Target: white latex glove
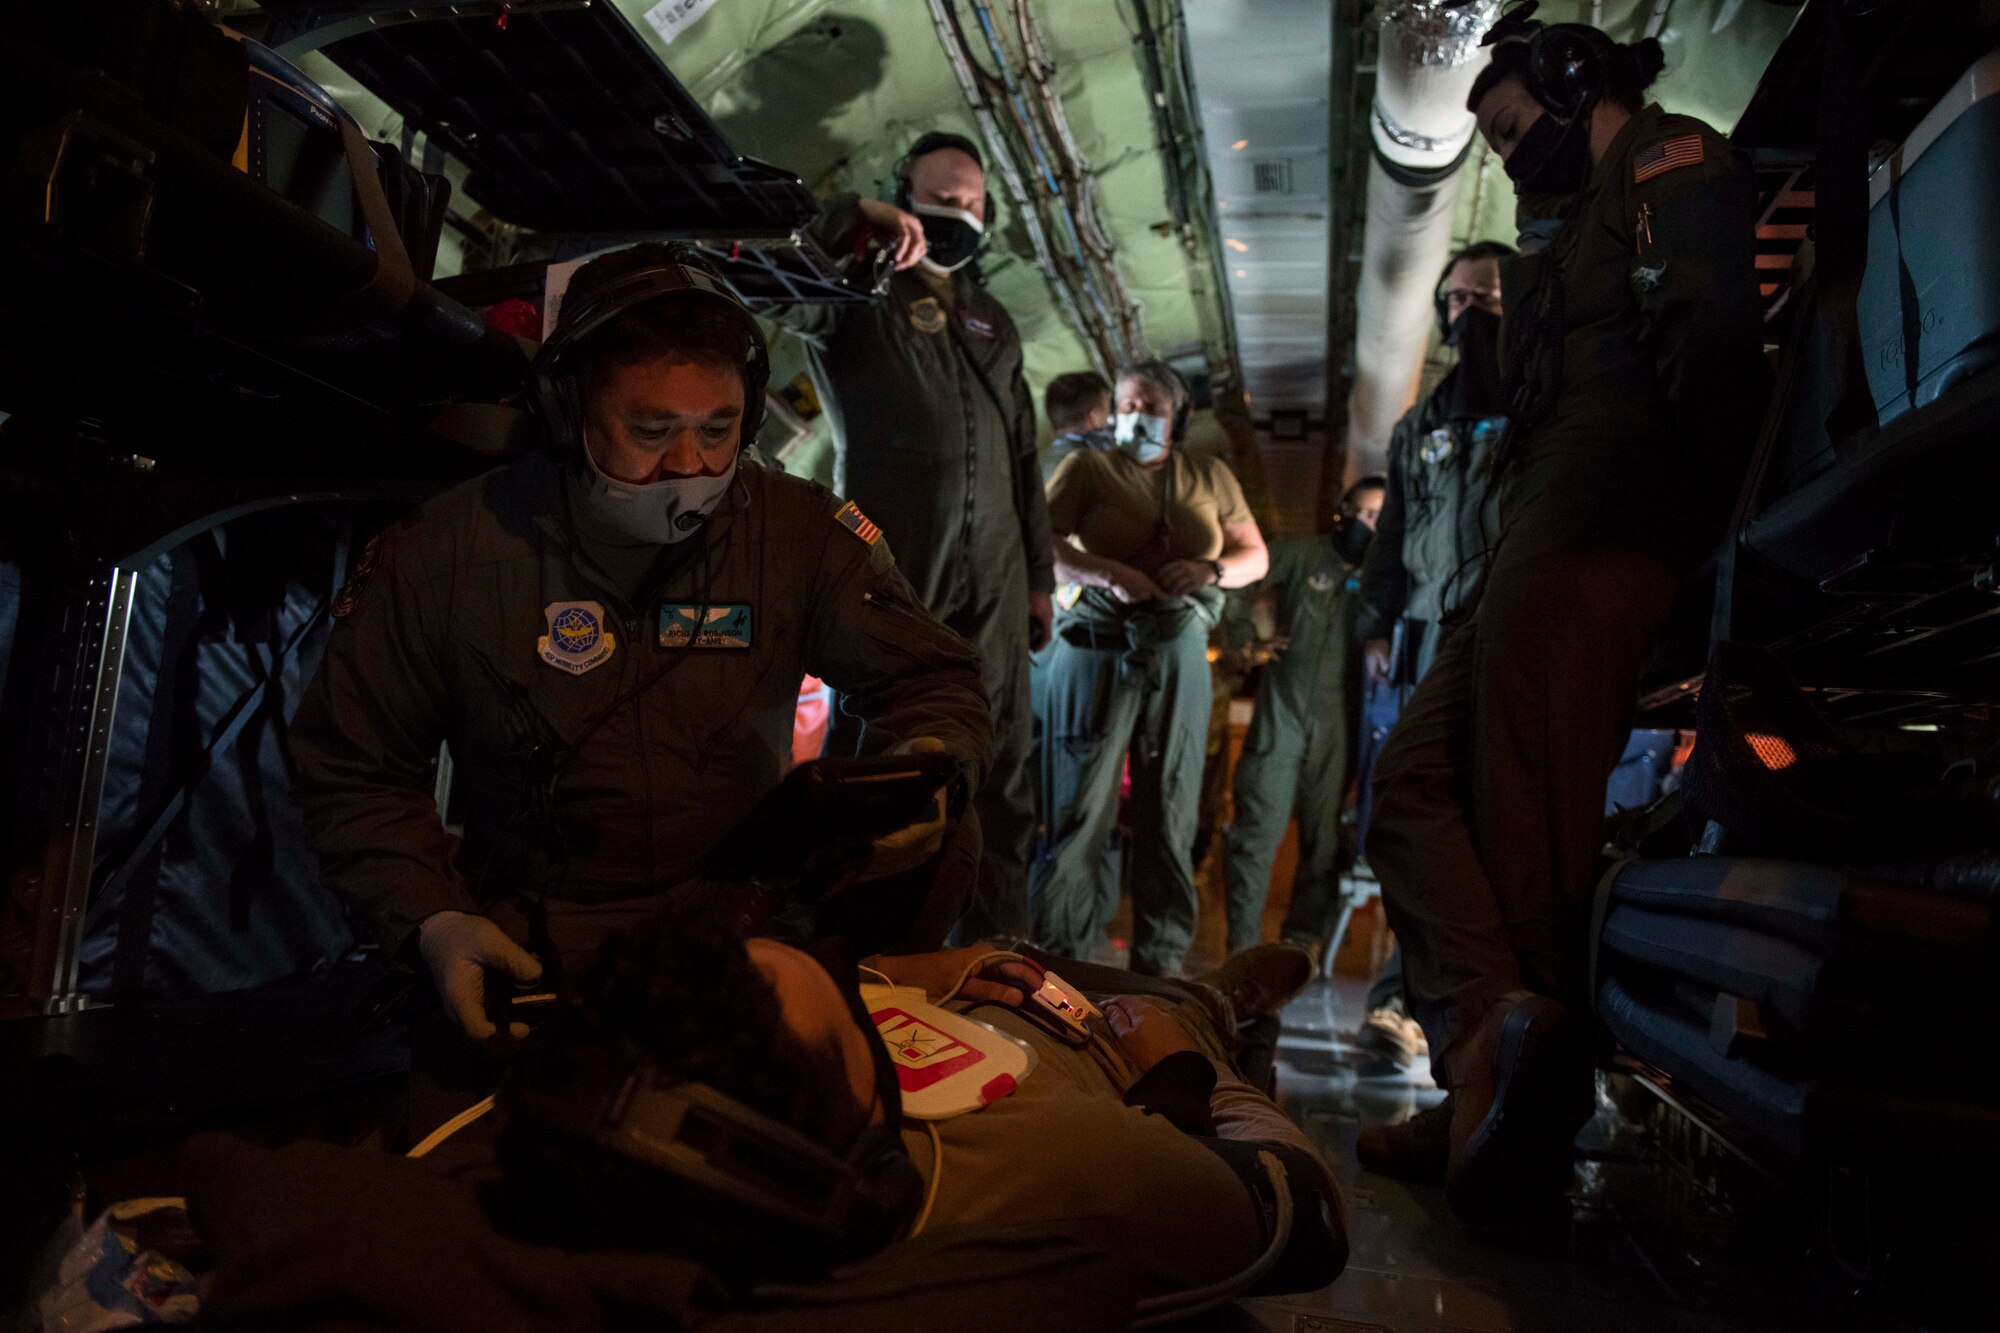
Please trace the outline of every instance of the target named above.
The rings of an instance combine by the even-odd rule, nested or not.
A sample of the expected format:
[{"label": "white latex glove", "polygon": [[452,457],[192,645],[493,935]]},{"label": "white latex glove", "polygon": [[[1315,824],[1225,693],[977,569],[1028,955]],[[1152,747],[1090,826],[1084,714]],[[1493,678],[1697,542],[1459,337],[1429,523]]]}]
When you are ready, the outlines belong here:
[{"label": "white latex glove", "polygon": [[[942,847],[947,827],[946,789],[940,786],[934,796],[931,816],[874,841],[874,854],[859,878],[864,882],[903,873],[922,865],[936,855]],[[941,753],[946,749],[942,741],[928,736],[913,738],[897,746],[892,754]]]},{"label": "white latex glove", "polygon": [[[485,968],[503,969],[523,986],[540,978],[542,965],[487,917],[455,911],[442,911],[425,918],[419,929],[419,947],[447,1011],[471,1040],[484,1043],[498,1031],[485,1012]],[[526,1024],[510,1024],[510,1034],[518,1039],[528,1036]]]}]

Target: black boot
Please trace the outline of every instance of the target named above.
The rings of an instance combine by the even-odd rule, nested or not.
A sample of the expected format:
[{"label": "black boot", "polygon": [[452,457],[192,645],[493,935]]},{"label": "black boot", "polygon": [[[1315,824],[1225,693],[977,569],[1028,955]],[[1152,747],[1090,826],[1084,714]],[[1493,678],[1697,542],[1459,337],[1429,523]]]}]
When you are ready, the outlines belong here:
[{"label": "black boot", "polygon": [[1364,1170],[1415,1184],[1442,1186],[1445,1182],[1450,1152],[1452,1103],[1449,1098],[1399,1124],[1370,1126],[1362,1130],[1357,1141],[1357,1157]]},{"label": "black boot", "polygon": [[1219,991],[1229,1002],[1239,1024],[1260,1016],[1275,1013],[1309,984],[1313,975],[1313,959],[1310,951],[1289,943],[1260,944],[1233,954],[1217,968],[1193,980]]},{"label": "black boot", "polygon": [[1461,1220],[1476,1225],[1506,1222],[1559,1198],[1572,1178],[1575,1134],[1591,1115],[1593,1102],[1589,1050],[1580,1022],[1559,1000],[1518,990],[1488,1012],[1475,1030],[1462,1059],[1455,1050],[1448,1059],[1454,1087],[1446,1188],[1448,1202]]}]

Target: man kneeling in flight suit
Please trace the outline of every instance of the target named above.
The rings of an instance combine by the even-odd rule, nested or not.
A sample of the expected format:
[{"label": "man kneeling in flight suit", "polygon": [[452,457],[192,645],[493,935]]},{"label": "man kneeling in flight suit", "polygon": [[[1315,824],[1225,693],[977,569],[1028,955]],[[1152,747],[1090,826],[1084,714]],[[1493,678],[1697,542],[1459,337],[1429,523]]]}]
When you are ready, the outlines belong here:
[{"label": "man kneeling in flight suit", "polygon": [[[601,258],[577,271],[537,364],[536,402],[548,449],[448,491],[375,541],[334,609],[339,621],[291,730],[297,792],[327,885],[367,910],[391,954],[415,940],[452,1018],[476,1042],[495,1033],[484,1011],[484,969],[505,969],[519,982],[593,958],[609,930],[641,920],[786,773],[799,680],[807,672],[833,683],[865,725],[867,750],[945,751],[976,786],[991,737],[977,658],[916,604],[879,531],[852,503],[738,456],[762,419],[769,357],[759,326],[718,278],[685,253],[649,243]],[[881,841],[864,879],[925,870],[946,835],[942,792],[936,816]],[[448,835],[433,798],[432,763],[448,741],[464,841]],[[939,943],[955,912],[899,901],[900,924]]]},{"label": "man kneeling in flight suit", "polygon": [[[1226,1055],[1239,1004],[1270,1002],[1254,964],[1218,974],[1219,986],[1167,983],[1066,960],[1047,960],[1100,998],[1082,1047],[1027,1017],[1046,975],[1037,961],[980,947],[854,964],[832,949],[796,950],[767,939],[745,940],[713,905],[683,898],[610,942],[568,1011],[531,1039],[496,1100],[497,1135],[479,1124],[423,1165],[305,1144],[275,1154],[212,1141],[197,1150],[190,1209],[220,1261],[203,1314],[219,1328],[275,1326],[304,1308],[368,1311],[365,1328],[528,1327],[559,1313],[559,1327],[663,1326],[661,1315],[720,1329],[767,1326],[715,1308],[754,1290],[764,1320],[793,1304],[796,1327],[965,1328],[1117,1328],[1136,1316],[1190,1313],[1241,1292],[1314,1290],[1337,1277],[1347,1252],[1339,1189],[1308,1138],[1238,1074]],[[1147,997],[1096,993],[1096,984],[1150,989]],[[462,1183],[447,1189],[429,1165]],[[462,1185],[484,1182],[476,1203]]]}]

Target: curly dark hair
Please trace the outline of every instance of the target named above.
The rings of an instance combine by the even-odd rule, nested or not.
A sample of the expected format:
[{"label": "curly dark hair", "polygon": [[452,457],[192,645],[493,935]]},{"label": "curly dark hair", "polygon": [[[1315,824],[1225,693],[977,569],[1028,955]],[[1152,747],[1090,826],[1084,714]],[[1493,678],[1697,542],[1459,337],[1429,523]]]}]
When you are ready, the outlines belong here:
[{"label": "curly dark hair", "polygon": [[[651,1059],[667,1082],[699,1082],[798,1130],[837,1155],[845,1155],[867,1129],[868,1111],[853,1096],[839,1050],[801,1041],[786,1025],[776,996],[720,903],[684,895],[647,920],[611,938],[578,984],[574,1005],[529,1064],[509,1072],[560,1090],[588,1077],[578,1056],[606,1049]],[[734,1291],[767,1277],[807,1280],[844,1256],[826,1237],[733,1198],[631,1160],[529,1115],[508,1114],[505,1093],[497,1157],[503,1172],[488,1203],[497,1225],[518,1238],[580,1251],[665,1252],[700,1263]]]},{"label": "curly dark hair", "polygon": [[581,986],[579,999],[602,1031],[643,1051],[669,1080],[703,1083],[796,1129],[837,1154],[846,1151],[866,1125],[868,1113],[853,1097],[839,1050],[805,1044],[787,1027],[774,989],[755,965],[724,907],[714,902],[687,897],[608,940]]}]

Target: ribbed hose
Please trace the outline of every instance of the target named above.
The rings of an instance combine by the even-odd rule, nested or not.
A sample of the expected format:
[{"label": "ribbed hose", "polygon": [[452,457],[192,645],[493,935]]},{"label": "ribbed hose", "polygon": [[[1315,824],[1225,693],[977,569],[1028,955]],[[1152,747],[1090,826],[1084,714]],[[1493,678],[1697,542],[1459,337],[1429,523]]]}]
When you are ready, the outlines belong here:
[{"label": "ribbed hose", "polygon": [[1371,132],[1375,149],[1369,170],[1362,264],[1355,306],[1355,377],[1349,393],[1343,485],[1384,468],[1392,427],[1416,398],[1434,320],[1434,285],[1451,249],[1460,170],[1476,130],[1463,101],[1489,54],[1476,43],[1499,7],[1488,0],[1458,6],[1441,0],[1395,0],[1384,13]]}]

